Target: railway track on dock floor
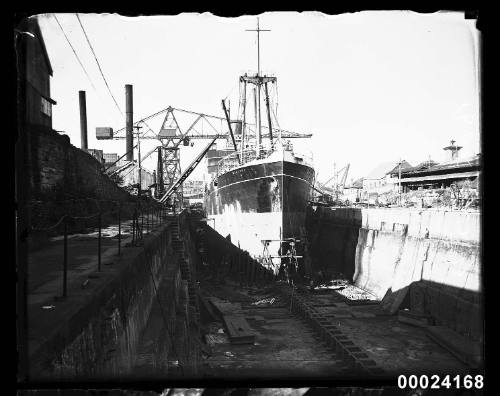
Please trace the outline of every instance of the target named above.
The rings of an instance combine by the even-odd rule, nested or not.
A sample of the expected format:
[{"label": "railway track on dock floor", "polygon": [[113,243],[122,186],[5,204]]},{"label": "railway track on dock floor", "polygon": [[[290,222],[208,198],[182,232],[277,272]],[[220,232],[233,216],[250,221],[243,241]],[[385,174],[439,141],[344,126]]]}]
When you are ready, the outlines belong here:
[{"label": "railway track on dock floor", "polygon": [[[328,301],[306,291],[299,290],[286,285],[279,285],[276,290],[290,303],[290,311],[305,321],[314,331],[319,341],[324,343],[326,347],[335,353],[336,357],[340,358],[345,362],[347,371],[353,375],[370,376],[382,376],[387,373],[349,338],[348,334],[344,333],[338,325],[337,319],[347,317],[341,307],[347,305],[347,299],[343,296],[337,293],[332,293],[328,295]],[[361,305],[364,301],[352,302],[351,300],[352,305]],[[336,312],[332,312],[331,308],[340,307]],[[366,304],[372,304],[369,302],[364,302]]]}]

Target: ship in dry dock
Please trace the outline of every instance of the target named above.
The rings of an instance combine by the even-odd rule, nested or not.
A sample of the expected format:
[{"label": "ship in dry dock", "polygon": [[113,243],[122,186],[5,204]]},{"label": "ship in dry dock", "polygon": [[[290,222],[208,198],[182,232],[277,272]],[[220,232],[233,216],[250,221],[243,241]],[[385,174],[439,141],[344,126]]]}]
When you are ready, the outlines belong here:
[{"label": "ship in dry dock", "polygon": [[[277,77],[260,73],[260,62],[256,73],[247,73],[239,77],[240,98],[236,120],[230,120],[224,101],[223,105],[232,139],[232,146],[228,154],[218,161],[215,168],[210,172],[213,176],[205,195],[205,207],[208,217],[214,221],[208,223],[224,236],[230,235],[231,241],[254,256],[263,260],[277,268],[281,262],[281,258],[290,254],[290,246],[293,253],[300,254],[300,243],[289,243],[300,239],[304,226],[307,203],[311,196],[315,173],[312,163],[312,156],[297,151],[286,137],[308,137],[312,136],[281,130],[276,115],[273,93],[277,93]],[[261,31],[257,25],[257,35]]]}]

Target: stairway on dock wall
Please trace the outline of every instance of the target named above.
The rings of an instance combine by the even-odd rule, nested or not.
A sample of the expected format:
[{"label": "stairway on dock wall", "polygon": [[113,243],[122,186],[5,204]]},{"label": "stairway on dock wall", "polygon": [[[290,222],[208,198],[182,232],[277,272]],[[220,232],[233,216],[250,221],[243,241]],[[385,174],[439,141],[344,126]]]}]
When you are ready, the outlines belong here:
[{"label": "stairway on dock wall", "polygon": [[182,279],[188,282],[188,288],[189,306],[194,310],[196,321],[199,324],[200,316],[200,312],[197,294],[197,287],[196,280],[192,273],[190,264],[187,259],[186,248],[183,237],[182,239],[178,216],[173,216],[170,220],[169,229],[171,233],[171,238],[173,251],[178,255]]}]

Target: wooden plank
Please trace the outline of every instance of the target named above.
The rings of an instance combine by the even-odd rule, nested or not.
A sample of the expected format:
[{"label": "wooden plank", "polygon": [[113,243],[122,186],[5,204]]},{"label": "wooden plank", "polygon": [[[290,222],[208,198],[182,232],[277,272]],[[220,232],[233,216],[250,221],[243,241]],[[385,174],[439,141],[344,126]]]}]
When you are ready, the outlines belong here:
[{"label": "wooden plank", "polygon": [[224,315],[223,318],[227,331],[231,343],[236,344],[253,344],[255,341],[255,335],[252,330],[243,316],[231,315]]},{"label": "wooden plank", "polygon": [[214,297],[209,297],[208,300],[221,315],[225,315],[229,314],[240,313],[241,311],[241,304],[237,303],[233,303],[225,302],[221,300]]},{"label": "wooden plank", "polygon": [[376,317],[376,315],[372,313],[356,311],[352,310],[351,312],[353,317],[358,318],[372,318]]}]

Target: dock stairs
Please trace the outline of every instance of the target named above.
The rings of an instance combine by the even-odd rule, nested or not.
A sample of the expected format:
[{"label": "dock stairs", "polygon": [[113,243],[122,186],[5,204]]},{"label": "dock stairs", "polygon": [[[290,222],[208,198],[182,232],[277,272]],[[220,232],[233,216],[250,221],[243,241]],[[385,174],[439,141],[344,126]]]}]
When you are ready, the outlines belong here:
[{"label": "dock stairs", "polygon": [[173,215],[169,219],[170,223],[169,228],[172,238],[172,245],[174,252],[178,255],[181,272],[181,276],[182,280],[186,280],[188,285],[188,289],[189,305],[195,315],[196,322],[199,323],[200,317],[200,310],[199,306],[196,280],[191,271],[191,267],[186,256],[186,248],[185,243],[181,236],[178,216]]}]

